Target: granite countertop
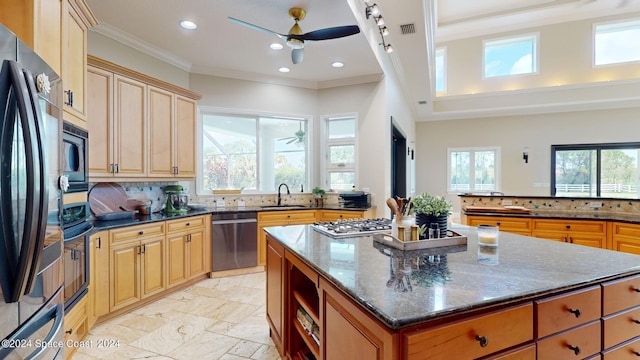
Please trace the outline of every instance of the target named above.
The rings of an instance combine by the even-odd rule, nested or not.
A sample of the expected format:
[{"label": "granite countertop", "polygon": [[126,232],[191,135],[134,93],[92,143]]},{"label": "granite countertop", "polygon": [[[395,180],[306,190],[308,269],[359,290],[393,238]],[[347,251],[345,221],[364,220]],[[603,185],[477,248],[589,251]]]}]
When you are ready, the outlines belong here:
[{"label": "granite countertop", "polygon": [[106,230],[111,229],[142,224],[200,215],[245,212],[285,211],[298,210],[317,210],[321,209],[332,210],[359,211],[365,211],[371,209],[371,207],[361,208],[345,208],[337,206],[311,207],[303,207],[282,205],[281,207],[270,206],[268,207],[254,206],[238,208],[239,207],[217,208],[207,208],[199,210],[191,210],[185,213],[177,214],[169,214],[161,212],[157,212],[149,215],[141,215],[137,214],[132,217],[127,219],[103,221],[91,220],[91,222],[94,226],[96,231]]},{"label": "granite countertop", "polygon": [[394,255],[393,251],[374,241],[371,236],[335,239],[324,235],[305,225],[266,228],[265,230],[281,243],[390,328],[399,329],[453,314],[541,296],[629,274],[640,273],[640,256],[501,232],[497,254],[481,255],[499,261],[495,266],[480,263],[475,228],[453,224],[450,229],[468,237],[467,245]]},{"label": "granite countertop", "polygon": [[640,215],[629,213],[622,213],[600,212],[592,211],[588,212],[578,211],[552,211],[548,210],[540,211],[533,210],[529,213],[515,212],[513,213],[483,212],[462,210],[465,215],[489,216],[508,217],[537,218],[560,219],[591,220],[616,221],[635,223],[640,223]]}]

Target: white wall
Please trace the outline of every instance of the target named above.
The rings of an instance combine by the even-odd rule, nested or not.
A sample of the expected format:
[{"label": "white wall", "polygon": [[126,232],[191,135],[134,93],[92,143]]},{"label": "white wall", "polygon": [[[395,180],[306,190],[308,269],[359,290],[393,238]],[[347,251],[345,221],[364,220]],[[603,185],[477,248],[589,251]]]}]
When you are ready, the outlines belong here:
[{"label": "white wall", "polygon": [[[626,142],[640,142],[640,107],[629,109],[616,109],[596,111],[573,112],[474,119],[422,122],[417,123],[417,192],[427,192],[435,194],[445,194],[447,187],[447,147],[501,146],[502,157],[501,168],[501,191],[507,194],[515,195],[546,196],[550,195],[550,145],[569,144]],[[453,193],[447,196],[455,205],[454,212],[458,210],[458,198]],[[522,158],[523,147],[528,147],[529,163],[525,164]]]}]

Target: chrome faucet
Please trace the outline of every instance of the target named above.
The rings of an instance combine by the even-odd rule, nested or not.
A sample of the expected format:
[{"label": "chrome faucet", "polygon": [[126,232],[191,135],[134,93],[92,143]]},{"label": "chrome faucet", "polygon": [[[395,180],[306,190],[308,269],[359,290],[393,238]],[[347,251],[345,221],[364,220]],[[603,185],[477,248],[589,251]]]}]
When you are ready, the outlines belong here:
[{"label": "chrome faucet", "polygon": [[287,191],[288,196],[290,193],[289,187],[285,183],[281,183],[278,188],[277,201],[277,206],[281,206],[281,187],[284,185]]}]

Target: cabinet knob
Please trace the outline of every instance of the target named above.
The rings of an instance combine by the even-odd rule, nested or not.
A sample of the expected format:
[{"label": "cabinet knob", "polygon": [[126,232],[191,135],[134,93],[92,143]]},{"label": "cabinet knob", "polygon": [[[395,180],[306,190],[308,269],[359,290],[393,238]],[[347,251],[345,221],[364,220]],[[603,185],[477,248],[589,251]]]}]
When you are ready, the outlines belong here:
[{"label": "cabinet knob", "polygon": [[573,309],[569,308],[568,311],[573,314],[574,314],[576,318],[579,318],[581,315],[581,310],[579,309]]},{"label": "cabinet knob", "polygon": [[573,351],[575,355],[579,355],[581,351],[579,346],[568,345],[568,348]]},{"label": "cabinet knob", "polygon": [[186,223],[186,226],[190,226],[190,223]]},{"label": "cabinet knob", "polygon": [[140,230],[142,231],[138,231],[140,232],[137,234],[142,235],[144,234],[144,231]]},{"label": "cabinet knob", "polygon": [[486,347],[488,344],[488,339],[484,336],[476,335],[475,340],[477,340],[479,343],[481,347]]},{"label": "cabinet knob", "polygon": [[572,227],[570,225],[566,225],[566,229],[568,230]]},{"label": "cabinet knob", "polygon": [[640,324],[640,320],[631,320],[635,323],[638,324]]},{"label": "cabinet knob", "polygon": [[65,333],[70,334],[74,333],[73,332],[73,328],[70,329],[66,331],[65,332]]},{"label": "cabinet knob", "polygon": [[497,222],[496,225],[499,226],[502,224],[499,222]]}]

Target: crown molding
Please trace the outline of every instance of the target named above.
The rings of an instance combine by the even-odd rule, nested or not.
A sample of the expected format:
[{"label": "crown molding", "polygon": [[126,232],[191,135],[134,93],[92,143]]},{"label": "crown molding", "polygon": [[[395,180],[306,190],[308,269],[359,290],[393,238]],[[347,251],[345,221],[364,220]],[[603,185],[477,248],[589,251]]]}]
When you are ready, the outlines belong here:
[{"label": "crown molding", "polygon": [[91,28],[90,30],[112,39],[165,62],[185,71],[190,72],[192,67],[192,63],[172,53],[152,45],[145,41],[124,32],[106,23],[102,22],[100,24]]}]

